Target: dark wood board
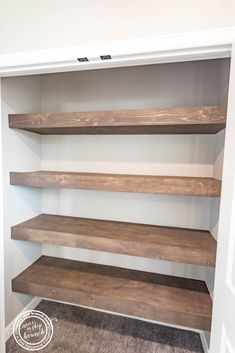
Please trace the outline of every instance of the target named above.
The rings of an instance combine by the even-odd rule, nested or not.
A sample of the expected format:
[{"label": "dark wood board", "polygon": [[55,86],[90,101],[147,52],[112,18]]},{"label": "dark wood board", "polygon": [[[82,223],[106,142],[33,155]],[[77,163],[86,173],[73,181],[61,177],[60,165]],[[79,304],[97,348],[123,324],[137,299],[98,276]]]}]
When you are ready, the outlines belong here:
[{"label": "dark wood board", "polygon": [[102,265],[93,264],[57,258],[43,256],[18,276],[12,282],[12,287],[14,292],[19,292],[49,299],[61,301],[114,312],[146,319],[153,320],[209,331],[211,324],[212,301],[208,291],[204,282],[195,280],[163,275]]},{"label": "dark wood board", "polygon": [[216,248],[216,242],[209,231],[170,227],[102,220],[43,214],[13,227],[11,231],[12,239],[22,240],[55,245],[89,249],[94,250],[111,252],[135,256],[200,265],[207,266],[215,266]]},{"label": "dark wood board", "polygon": [[10,172],[10,181],[11,185],[16,185],[37,187],[52,188],[56,187],[59,188],[82,189],[121,192],[145,193],[160,194],[189,195],[219,197],[221,190],[221,181],[217,179],[205,177],[192,177],[170,176],[140,175],[118,174],[87,173],[79,172],[45,171],[39,171],[35,172]]},{"label": "dark wood board", "polygon": [[226,125],[226,107],[222,106],[197,106],[195,107],[184,107],[160,109],[117,110],[103,111],[79,112],[48,113],[32,114],[9,114],[9,127],[26,130],[40,134],[136,134],[214,134],[224,129]]}]

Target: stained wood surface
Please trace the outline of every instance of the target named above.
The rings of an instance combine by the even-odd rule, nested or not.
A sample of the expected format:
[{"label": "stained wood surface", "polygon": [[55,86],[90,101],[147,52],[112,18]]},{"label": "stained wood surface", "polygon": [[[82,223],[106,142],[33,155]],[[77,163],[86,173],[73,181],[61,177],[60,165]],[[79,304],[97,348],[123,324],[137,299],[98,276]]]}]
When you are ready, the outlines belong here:
[{"label": "stained wood surface", "polygon": [[143,257],[207,266],[215,266],[216,242],[212,236],[208,231],[150,225],[138,224],[123,222],[108,221],[93,219],[43,214],[13,227],[11,231],[12,239],[22,240],[56,245],[90,249]]},{"label": "stained wood surface", "polygon": [[128,192],[142,193],[165,194],[185,195],[206,196],[219,197],[221,190],[221,181],[213,178],[196,177],[164,176],[142,175],[114,174],[88,173],[53,171],[39,171],[35,172],[10,172],[10,181],[11,185],[15,185],[39,187],[52,188],[50,187],[77,189],[100,190],[105,191]]},{"label": "stained wood surface", "polygon": [[196,107],[185,107],[162,109],[117,110],[67,113],[14,114],[9,115],[9,127],[14,128],[21,129],[42,134],[213,134],[218,132],[225,128],[226,124],[226,107],[222,106],[198,106]]},{"label": "stained wood surface", "polygon": [[71,303],[114,312],[167,323],[185,326],[197,329],[210,330],[211,318],[212,302],[205,283],[201,281],[125,269],[114,267],[43,256],[22,273],[14,279],[12,283],[13,291],[24,293],[49,299],[63,301]]}]

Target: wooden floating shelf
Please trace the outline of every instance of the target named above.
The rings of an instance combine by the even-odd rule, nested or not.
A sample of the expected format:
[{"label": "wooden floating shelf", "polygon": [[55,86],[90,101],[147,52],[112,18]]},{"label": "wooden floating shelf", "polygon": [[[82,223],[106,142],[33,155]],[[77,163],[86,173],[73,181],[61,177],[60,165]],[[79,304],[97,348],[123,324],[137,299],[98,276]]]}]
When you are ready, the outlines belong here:
[{"label": "wooden floating shelf", "polygon": [[27,114],[13,114],[9,115],[9,127],[26,130],[40,134],[66,134],[70,135],[75,134],[214,134],[224,129],[226,125],[226,107],[222,106],[198,106],[196,107],[185,107],[162,109],[117,110],[84,112]]},{"label": "wooden floating shelf", "polygon": [[92,219],[42,214],[21,224],[12,227],[11,233],[13,239],[64,246],[111,252],[135,256],[200,265],[209,266],[215,266],[216,246],[216,242],[209,231],[179,228],[158,226]]},{"label": "wooden floating shelf", "polygon": [[11,185],[29,186],[34,187],[79,189],[96,190],[120,192],[148,193],[159,194],[189,195],[215,197],[219,197],[221,190],[221,181],[217,179],[204,177],[191,177],[169,176],[138,175],[118,174],[87,173],[51,171],[38,171],[34,172],[10,172],[10,181]]},{"label": "wooden floating shelf", "polygon": [[205,283],[201,281],[120,268],[43,256],[22,273],[14,279],[12,283],[13,291],[19,292],[54,300],[62,301],[85,306],[137,317],[209,331],[211,324],[211,320],[212,302]]}]

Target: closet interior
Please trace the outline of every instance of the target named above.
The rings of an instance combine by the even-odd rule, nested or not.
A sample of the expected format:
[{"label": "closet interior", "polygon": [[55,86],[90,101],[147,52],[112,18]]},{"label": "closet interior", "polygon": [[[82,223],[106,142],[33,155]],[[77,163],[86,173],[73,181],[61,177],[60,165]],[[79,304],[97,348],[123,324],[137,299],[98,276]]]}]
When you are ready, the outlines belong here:
[{"label": "closet interior", "polygon": [[2,113],[4,184],[6,323],[8,324],[34,296],[79,305],[196,330],[210,331],[213,299],[213,282],[216,263],[216,248],[223,163],[223,152],[226,127],[226,110],[230,60],[226,59],[209,60],[175,63],[3,78],[2,83]]}]

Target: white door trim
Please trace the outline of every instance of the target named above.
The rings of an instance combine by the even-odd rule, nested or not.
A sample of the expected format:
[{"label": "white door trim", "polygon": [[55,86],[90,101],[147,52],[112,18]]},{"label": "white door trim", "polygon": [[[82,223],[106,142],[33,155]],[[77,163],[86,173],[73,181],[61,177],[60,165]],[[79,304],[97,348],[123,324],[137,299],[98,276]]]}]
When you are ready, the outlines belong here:
[{"label": "white door trim", "polygon": [[[63,48],[13,53],[12,54],[0,55],[0,76],[12,76],[30,74],[36,74],[68,71],[72,71],[115,67],[141,65],[182,61],[222,58],[230,57],[231,53],[231,45],[235,38],[235,27],[226,28],[161,36],[153,38],[146,38],[114,42],[102,43]],[[111,60],[102,61],[99,55],[105,55],[108,54],[112,56]],[[78,57],[82,58],[87,57],[90,62],[77,62]]]},{"label": "white door trim", "polygon": [[234,245],[235,217],[235,167],[234,163],[235,145],[234,133],[235,129],[235,105],[234,101],[235,89],[235,40],[231,51],[233,51],[231,61],[227,116],[224,153],[224,161],[222,181],[222,186],[219,221],[216,265],[213,307],[210,352],[215,353],[235,352],[234,320],[235,314],[235,297],[234,274],[234,269],[233,258],[235,250]]},{"label": "white door trim", "polygon": [[[3,176],[2,153],[2,125],[0,120],[0,309],[0,352],[5,353],[5,339],[4,334],[5,330],[5,291],[4,270],[4,226],[3,221],[4,223],[3,214]],[[1,97],[1,77],[0,79],[0,99]],[[0,100],[0,119],[1,117],[1,98]]]}]

